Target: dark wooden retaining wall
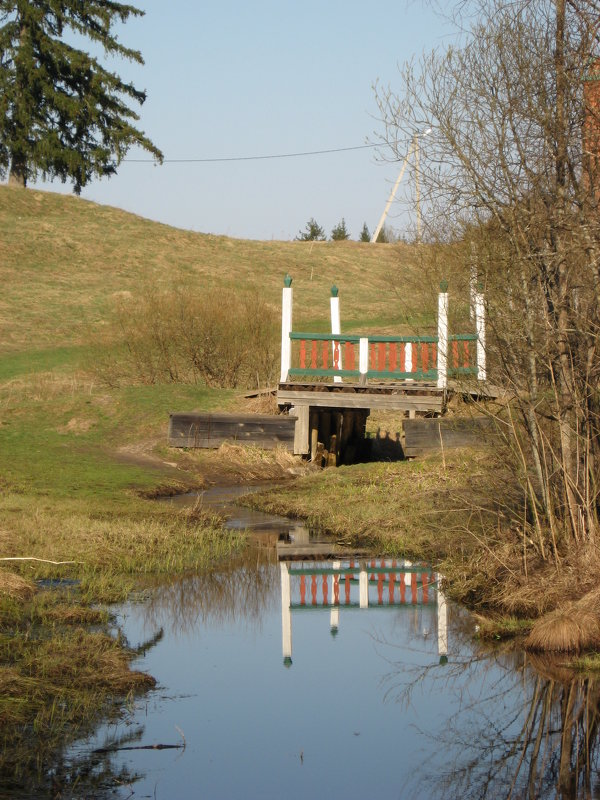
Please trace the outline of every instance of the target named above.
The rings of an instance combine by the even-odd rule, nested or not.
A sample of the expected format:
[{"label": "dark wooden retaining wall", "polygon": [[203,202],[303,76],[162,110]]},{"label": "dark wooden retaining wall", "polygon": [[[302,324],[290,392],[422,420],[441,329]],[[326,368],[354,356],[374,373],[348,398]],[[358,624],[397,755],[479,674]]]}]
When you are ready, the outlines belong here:
[{"label": "dark wooden retaining wall", "polygon": [[495,421],[487,417],[475,417],[470,419],[441,418],[404,420],[404,427],[405,438],[404,451],[406,457],[413,457],[440,450],[460,447],[485,445],[495,436]]},{"label": "dark wooden retaining wall", "polygon": [[283,415],[233,414],[181,413],[172,413],[169,420],[168,439],[170,446],[189,448],[216,448],[225,442],[235,442],[254,445],[266,449],[272,449],[279,445],[293,452],[294,440],[295,417]]}]

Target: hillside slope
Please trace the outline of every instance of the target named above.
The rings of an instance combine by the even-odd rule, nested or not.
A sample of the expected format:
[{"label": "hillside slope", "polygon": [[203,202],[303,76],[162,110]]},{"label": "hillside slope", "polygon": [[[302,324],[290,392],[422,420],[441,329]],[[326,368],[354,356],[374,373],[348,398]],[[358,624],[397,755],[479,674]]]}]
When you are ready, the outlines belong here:
[{"label": "hillside slope", "polygon": [[425,285],[419,273],[424,250],[407,245],[375,245],[353,242],[266,242],[238,240],[180,230],[71,196],[0,185],[0,277],[3,288],[0,298],[0,353],[85,345],[96,328],[106,323],[117,298],[142,295],[151,288],[184,287],[193,292],[213,285],[227,291],[250,291],[257,288],[270,304],[279,306],[283,275],[288,272],[293,276],[295,293],[294,327],[312,324],[325,331],[328,324],[330,286],[334,283],[340,288],[343,330],[376,328],[398,330],[424,313],[424,319],[431,321],[433,294],[429,291],[408,295],[401,287]]}]

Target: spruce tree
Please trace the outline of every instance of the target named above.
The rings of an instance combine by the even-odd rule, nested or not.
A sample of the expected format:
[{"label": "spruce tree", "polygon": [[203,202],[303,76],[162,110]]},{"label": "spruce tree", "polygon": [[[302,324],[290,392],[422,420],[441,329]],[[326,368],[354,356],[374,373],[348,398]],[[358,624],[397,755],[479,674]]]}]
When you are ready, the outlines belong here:
[{"label": "spruce tree", "polygon": [[304,231],[300,231],[296,239],[300,241],[325,241],[325,230],[318,224],[314,218],[311,218],[307,223]]},{"label": "spruce tree", "polygon": [[370,242],[371,240],[371,235],[367,226],[366,222],[364,222],[363,227],[360,234],[359,241],[362,242]]},{"label": "spruce tree", "polygon": [[38,176],[71,181],[77,194],[92,178],[113,175],[131,145],[139,145],[161,161],[162,154],[145,135],[133,125],[140,117],[127,104],[130,100],[143,104],[146,94],[102,66],[95,57],[67,43],[64,35],[70,31],[102,46],[108,55],[115,55],[142,64],[142,53],[123,46],[112,31],[114,24],[145,13],[135,7],[107,0],[0,0],[0,177],[9,173],[9,181],[24,186]]},{"label": "spruce tree", "polygon": [[332,230],[331,235],[331,239],[334,241],[340,241],[349,239],[350,235],[347,230],[345,220],[346,219],[342,218],[341,222],[336,225]]}]

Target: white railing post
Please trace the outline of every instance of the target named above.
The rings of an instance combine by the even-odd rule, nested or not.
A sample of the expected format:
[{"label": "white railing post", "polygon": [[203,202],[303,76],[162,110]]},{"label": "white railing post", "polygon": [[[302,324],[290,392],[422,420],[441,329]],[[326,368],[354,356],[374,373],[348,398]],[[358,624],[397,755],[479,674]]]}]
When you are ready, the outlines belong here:
[{"label": "white railing post", "polygon": [[291,586],[289,570],[287,563],[280,561],[281,583],[282,632],[282,640],[283,662],[286,667],[292,665],[292,633],[291,610]]},{"label": "white railing post", "polygon": [[[405,370],[408,374],[412,372],[413,358],[413,342],[405,342]],[[412,378],[408,378],[407,381],[412,381]]]},{"label": "white railing post", "polygon": [[477,339],[477,366],[478,370],[477,375],[478,380],[482,381],[486,381],[486,342],[485,319],[485,311],[484,296],[481,284],[479,284],[477,292],[475,296],[475,316]]},{"label": "white railing post", "polygon": [[448,345],[448,282],[444,280],[440,284],[440,290],[438,300],[438,337],[437,360],[437,386],[441,389],[445,389],[447,385],[447,367]]},{"label": "white railing post", "polygon": [[359,362],[360,384],[363,385],[367,383],[367,377],[369,362],[369,347],[368,338],[362,336],[359,341]]},{"label": "white railing post", "polygon": [[285,383],[288,378],[288,373],[291,366],[291,345],[290,334],[292,330],[292,310],[293,298],[292,279],[290,275],[286,274],[284,278],[284,286],[282,294],[282,320],[281,343],[281,364],[280,383]]},{"label": "white railing post", "polygon": [[[334,284],[331,288],[330,308],[331,312],[331,333],[334,335],[341,335],[340,307],[338,294],[339,290]],[[337,345],[338,349],[338,368],[342,370],[342,352],[341,345],[338,341]],[[335,354],[336,342],[332,342],[332,356],[335,369]],[[334,383],[342,383],[342,377],[338,375],[333,377]]]}]

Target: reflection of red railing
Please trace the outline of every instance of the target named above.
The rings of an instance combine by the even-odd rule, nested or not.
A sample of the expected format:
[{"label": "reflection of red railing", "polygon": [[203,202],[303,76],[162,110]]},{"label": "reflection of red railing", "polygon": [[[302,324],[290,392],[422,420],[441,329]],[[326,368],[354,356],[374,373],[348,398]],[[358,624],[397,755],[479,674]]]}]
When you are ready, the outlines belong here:
[{"label": "reflection of red railing", "polygon": [[[347,564],[338,566],[322,566],[312,563],[308,566],[289,567],[289,574],[292,579],[291,590],[291,608],[300,608],[342,606],[355,606],[361,604],[352,589],[359,590],[361,575],[366,582],[370,605],[426,604],[435,602],[435,594],[429,590],[435,582],[435,577],[431,570],[424,566],[413,566],[387,559],[358,563],[351,559]],[[307,603],[307,592],[310,598]]]}]

